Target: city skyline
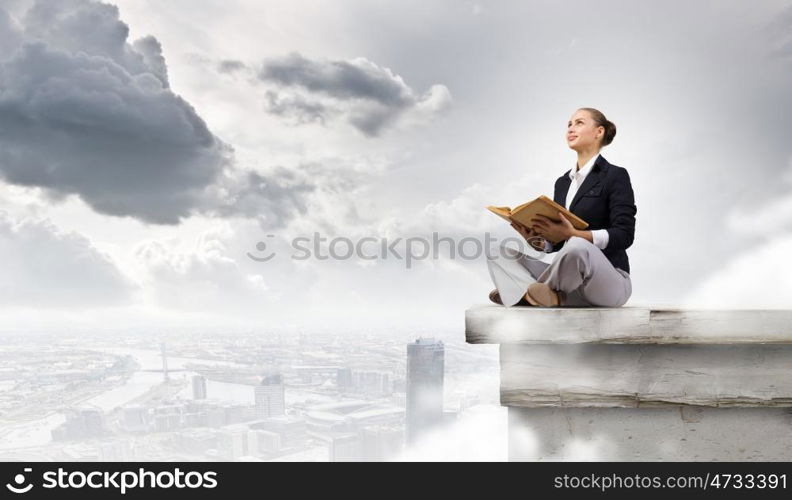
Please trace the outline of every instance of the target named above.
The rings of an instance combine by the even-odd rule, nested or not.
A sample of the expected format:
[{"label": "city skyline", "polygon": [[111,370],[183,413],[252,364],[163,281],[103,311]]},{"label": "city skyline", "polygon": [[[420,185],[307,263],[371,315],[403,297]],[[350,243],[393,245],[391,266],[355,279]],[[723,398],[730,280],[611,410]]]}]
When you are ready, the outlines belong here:
[{"label": "city skyline", "polygon": [[[290,339],[281,344],[276,335],[257,335],[208,338],[197,335],[182,337],[99,336],[82,340],[76,351],[70,338],[47,343],[17,337],[0,349],[0,358],[8,369],[0,373],[0,414],[4,444],[0,449],[0,458],[11,460],[34,456],[43,459],[114,461],[145,460],[255,460],[368,461],[395,460],[417,453],[441,433],[450,431],[473,408],[497,406],[497,357],[495,349],[482,350],[447,339],[443,342],[420,340],[430,355],[419,360],[413,352],[413,378],[408,378],[408,349],[416,340],[394,340],[385,345],[378,338],[372,342],[364,336]],[[423,388],[435,399],[428,407],[438,415],[430,422],[418,419],[422,434],[411,443],[407,443],[410,398]],[[452,348],[451,385],[443,391],[443,351],[449,341]],[[40,352],[28,365],[7,361],[27,350]],[[483,395],[477,378],[489,378],[488,387]],[[299,341],[305,351],[294,351],[288,346]],[[273,363],[281,367],[281,373],[272,372]],[[441,388],[431,381],[439,375]],[[442,356],[433,362],[432,351]],[[58,363],[48,362],[49,357],[62,360]],[[350,340],[338,345],[337,338]]]}]

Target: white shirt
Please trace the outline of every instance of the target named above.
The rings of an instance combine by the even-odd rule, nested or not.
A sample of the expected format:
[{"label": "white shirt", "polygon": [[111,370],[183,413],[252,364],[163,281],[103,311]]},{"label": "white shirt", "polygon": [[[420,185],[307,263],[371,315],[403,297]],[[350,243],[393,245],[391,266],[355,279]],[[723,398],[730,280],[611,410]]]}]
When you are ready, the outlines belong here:
[{"label": "white shirt", "polygon": [[[564,207],[568,209],[577,192],[587,176],[591,171],[595,162],[600,155],[596,154],[586,164],[579,169],[576,167],[570,170],[569,175],[571,182],[567,195]],[[601,229],[597,230],[591,230],[593,244],[600,249],[605,249],[609,240],[609,235],[606,229]],[[545,245],[545,250],[549,252],[552,247],[549,241]]]}]

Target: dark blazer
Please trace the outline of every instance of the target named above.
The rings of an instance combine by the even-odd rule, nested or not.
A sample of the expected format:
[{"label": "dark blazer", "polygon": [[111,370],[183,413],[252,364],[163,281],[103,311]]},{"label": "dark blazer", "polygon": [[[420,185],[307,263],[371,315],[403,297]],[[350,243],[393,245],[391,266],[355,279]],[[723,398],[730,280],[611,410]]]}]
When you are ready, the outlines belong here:
[{"label": "dark blazer", "polygon": [[[630,272],[629,262],[626,250],[634,241],[636,207],[629,175],[626,169],[611,164],[600,155],[571,202],[570,207],[565,207],[590,225],[586,230],[606,229],[609,236],[608,244],[602,251],[614,267]],[[555,182],[554,201],[564,206],[571,183],[568,171]],[[553,245],[551,252],[555,252],[563,248],[565,241]]]}]

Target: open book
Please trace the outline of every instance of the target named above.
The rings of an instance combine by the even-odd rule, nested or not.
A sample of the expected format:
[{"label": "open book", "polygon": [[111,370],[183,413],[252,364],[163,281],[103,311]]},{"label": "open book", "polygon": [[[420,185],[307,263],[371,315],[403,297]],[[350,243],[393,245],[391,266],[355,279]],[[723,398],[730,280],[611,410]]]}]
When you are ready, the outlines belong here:
[{"label": "open book", "polygon": [[[543,215],[556,222],[560,222],[558,215],[560,211],[570,221],[575,228],[580,230],[588,228],[588,224],[584,221],[553,200],[543,195],[537,198],[514,208],[504,207],[488,206],[487,209],[499,216],[510,222],[515,221],[529,228],[535,224],[530,220],[537,215]],[[557,244],[560,241],[547,240]]]}]

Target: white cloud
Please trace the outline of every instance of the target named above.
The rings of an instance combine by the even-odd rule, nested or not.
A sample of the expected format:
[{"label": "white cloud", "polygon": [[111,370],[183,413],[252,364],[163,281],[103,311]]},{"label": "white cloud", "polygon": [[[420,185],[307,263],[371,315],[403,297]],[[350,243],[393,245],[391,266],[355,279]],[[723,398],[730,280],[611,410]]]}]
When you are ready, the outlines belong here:
[{"label": "white cloud", "polygon": [[263,274],[246,272],[229,253],[228,242],[233,236],[233,231],[228,224],[224,224],[202,234],[191,251],[180,251],[174,248],[176,242],[160,241],[149,241],[141,243],[135,250],[135,255],[142,268],[142,281],[145,286],[149,301],[154,305],[167,309],[194,311],[213,311],[218,317],[228,312],[254,309],[250,316],[257,316],[256,306],[266,310],[273,297]]},{"label": "white cloud", "polygon": [[745,247],[735,249],[735,257],[721,267],[711,276],[706,279],[684,298],[684,304],[691,307],[724,308],[788,309],[792,301],[792,273],[788,272],[787,268],[792,250],[792,234],[786,234],[766,242],[757,242],[747,237]]},{"label": "white cloud", "polygon": [[59,307],[102,307],[123,305],[131,302],[135,286],[116,265],[110,257],[96,249],[86,237],[77,233],[63,231],[47,220],[34,218],[15,219],[0,211],[0,259],[4,264],[3,278],[0,282],[0,302],[4,306],[14,306],[38,308]]},{"label": "white cloud", "polygon": [[508,461],[508,434],[507,409],[490,405],[479,405],[471,408],[461,414],[456,422],[428,433],[412,446],[407,449],[393,461]]},{"label": "white cloud", "polygon": [[777,185],[786,190],[779,195],[761,203],[755,202],[751,204],[739,204],[731,208],[726,218],[727,225],[734,233],[749,238],[755,238],[761,241],[774,238],[778,235],[788,232],[792,232],[792,160],[788,167],[778,172],[780,179]]}]

